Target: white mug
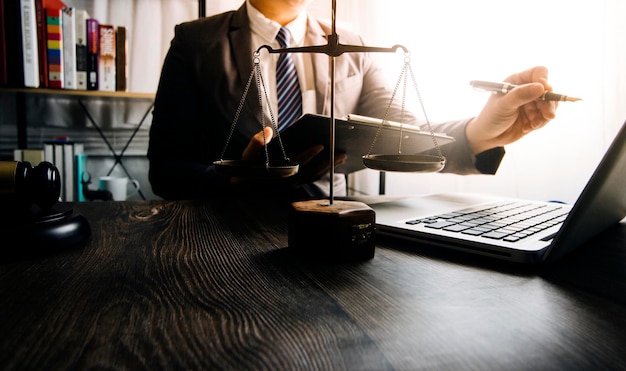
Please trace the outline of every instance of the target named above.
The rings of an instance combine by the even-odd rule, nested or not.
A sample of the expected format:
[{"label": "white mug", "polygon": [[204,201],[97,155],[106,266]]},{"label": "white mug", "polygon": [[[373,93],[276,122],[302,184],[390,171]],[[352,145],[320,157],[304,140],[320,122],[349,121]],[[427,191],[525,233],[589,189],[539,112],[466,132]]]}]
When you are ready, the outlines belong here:
[{"label": "white mug", "polygon": [[131,179],[130,182],[134,185],[134,189],[128,192],[129,179],[125,177],[102,176],[99,180],[99,189],[109,191],[113,195],[113,200],[118,201],[123,201],[137,193],[139,190],[139,183],[136,179]]}]

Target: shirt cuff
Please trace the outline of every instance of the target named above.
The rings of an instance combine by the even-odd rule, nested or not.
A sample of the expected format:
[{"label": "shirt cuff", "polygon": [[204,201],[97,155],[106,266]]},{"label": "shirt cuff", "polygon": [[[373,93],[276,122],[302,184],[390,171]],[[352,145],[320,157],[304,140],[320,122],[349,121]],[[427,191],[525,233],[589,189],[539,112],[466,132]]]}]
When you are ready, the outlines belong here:
[{"label": "shirt cuff", "polygon": [[495,174],[505,153],[504,147],[496,147],[475,155],[473,154],[466,136],[466,127],[472,118],[459,121],[446,122],[437,127],[437,131],[441,131],[454,138],[454,142],[441,147],[442,153],[446,159],[446,165],[442,172],[465,175],[474,174]]},{"label": "shirt cuff", "polygon": [[478,171],[483,174],[494,174],[496,173],[503,158],[505,153],[504,147],[496,147],[480,153],[475,156],[475,166]]}]

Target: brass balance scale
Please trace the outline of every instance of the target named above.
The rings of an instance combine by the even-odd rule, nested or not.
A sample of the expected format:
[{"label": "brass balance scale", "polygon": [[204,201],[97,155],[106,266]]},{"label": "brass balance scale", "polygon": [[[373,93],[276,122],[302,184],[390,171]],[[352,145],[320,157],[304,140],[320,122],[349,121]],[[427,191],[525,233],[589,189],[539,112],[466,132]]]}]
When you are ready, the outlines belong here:
[{"label": "brass balance scale", "polygon": [[[362,52],[396,52],[401,48],[404,52],[404,64],[383,118],[372,141],[369,151],[361,157],[366,168],[382,171],[423,173],[441,171],[446,163],[428,119],[410,63],[409,52],[404,46],[398,45],[388,48],[341,44],[335,28],[336,0],[332,0],[331,28],[332,32],[326,45],[274,49],[266,44],[255,50],[253,60],[254,64],[235,115],[220,159],[214,162],[217,171],[225,175],[241,177],[291,177],[299,172],[299,164],[290,160],[285,151],[274,114],[269,108],[270,124],[276,134],[276,138],[282,155],[282,159],[270,159],[268,140],[264,136],[265,160],[233,160],[223,159],[253,81],[255,82],[259,93],[258,100],[262,131],[266,126],[263,105],[264,101],[270,107],[267,91],[260,68],[260,54],[263,48],[270,53],[323,53],[330,57],[331,102],[330,117],[330,179],[334,178],[335,166],[335,58],[344,53]],[[341,200],[334,200],[334,186],[331,180],[328,199],[293,202],[289,222],[289,245],[308,257],[329,261],[345,261],[369,259],[374,256],[374,243],[375,215],[373,210],[361,202]],[[390,107],[401,85],[403,85],[402,112],[404,112],[406,89],[409,77],[417,94],[437,155],[402,154],[402,124],[399,131],[397,153],[385,154],[371,153],[387,119]],[[327,233],[318,233],[322,230]]]}]

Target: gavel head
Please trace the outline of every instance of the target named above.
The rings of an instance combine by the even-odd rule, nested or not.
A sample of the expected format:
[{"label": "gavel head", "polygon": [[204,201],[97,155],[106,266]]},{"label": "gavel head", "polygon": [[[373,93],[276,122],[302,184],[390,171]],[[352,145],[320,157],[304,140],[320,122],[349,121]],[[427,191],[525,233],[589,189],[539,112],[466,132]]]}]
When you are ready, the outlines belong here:
[{"label": "gavel head", "polygon": [[28,162],[18,161],[0,161],[0,200],[8,200],[13,203],[28,205],[34,204],[43,209],[47,209],[53,206],[59,199],[61,188],[61,181],[59,171],[52,163],[44,161],[34,167]]}]

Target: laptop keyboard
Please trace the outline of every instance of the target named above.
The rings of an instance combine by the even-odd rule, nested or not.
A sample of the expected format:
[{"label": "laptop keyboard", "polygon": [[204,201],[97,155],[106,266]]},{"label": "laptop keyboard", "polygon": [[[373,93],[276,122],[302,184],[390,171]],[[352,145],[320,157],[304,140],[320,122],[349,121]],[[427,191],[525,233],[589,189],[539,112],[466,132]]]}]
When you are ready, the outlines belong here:
[{"label": "laptop keyboard", "polygon": [[[472,207],[449,213],[407,221],[409,225],[423,224],[425,228],[437,229],[510,242],[517,242],[546,229],[561,223],[565,220],[568,212],[560,204],[549,205],[528,203],[515,201],[510,202]],[[542,240],[550,240],[553,235],[542,238]]]}]

